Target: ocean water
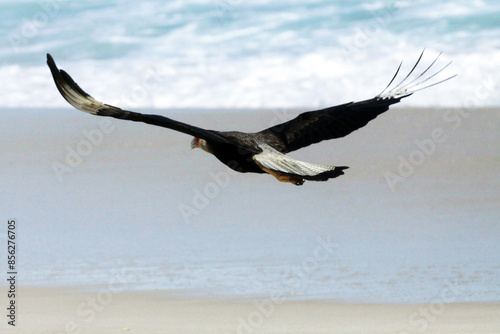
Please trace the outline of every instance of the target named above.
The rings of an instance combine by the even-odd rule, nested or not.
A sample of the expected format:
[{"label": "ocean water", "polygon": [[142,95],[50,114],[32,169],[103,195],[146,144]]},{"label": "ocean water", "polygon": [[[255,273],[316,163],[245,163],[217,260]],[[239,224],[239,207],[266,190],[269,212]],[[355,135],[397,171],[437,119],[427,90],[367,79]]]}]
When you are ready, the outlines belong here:
[{"label": "ocean water", "polygon": [[404,101],[407,106],[450,106],[461,107],[465,105],[495,106],[500,104],[500,94],[496,94],[500,71],[500,4],[494,0],[397,1],[356,1],[261,1],[231,0],[117,1],[5,0],[0,3],[2,48],[0,52],[0,107],[61,107],[65,105],[52,83],[45,61],[45,53],[51,53],[61,67],[67,70],[83,88],[101,100],[125,107],[154,108],[219,108],[320,107],[372,97],[380,92],[390,80],[400,61],[404,62],[403,71],[409,71],[423,49],[427,50],[421,65],[429,64],[440,51],[444,52],[436,66],[442,66],[452,59],[453,63],[442,75],[458,74],[457,78]]},{"label": "ocean water", "polygon": [[[2,46],[0,58],[0,257],[5,251],[5,220],[15,218],[19,225],[19,286],[90,286],[101,290],[122,281],[124,290],[162,290],[199,296],[262,298],[318,298],[362,302],[423,303],[427,302],[500,301],[499,128],[497,109],[474,112],[476,106],[500,106],[500,4],[495,0],[455,1],[266,1],[224,0],[202,1],[48,1],[7,0],[0,2]],[[230,175],[218,161],[198,150],[189,150],[189,137],[163,129],[113,120],[111,131],[80,161],[59,177],[53,163],[62,162],[85,141],[90,130],[100,129],[101,119],[72,110],[57,92],[45,62],[45,53],[51,53],[60,67],[68,71],[85,90],[106,103],[162,114],[204,127],[226,130],[256,131],[289,118],[304,110],[373,97],[387,85],[401,60],[407,73],[425,47],[422,69],[442,51],[437,67],[453,61],[442,76],[458,74],[457,78],[404,99],[400,106],[459,107],[458,124],[445,121],[444,110],[407,111],[397,108],[364,129],[342,139],[312,146],[293,155],[305,161],[351,166],[345,176],[327,183],[307,183],[300,188],[278,183],[268,175]],[[444,129],[448,139],[393,191],[384,176],[387,171],[396,172],[400,159],[416,151],[415,140],[424,140],[437,127]]]},{"label": "ocean water", "polygon": [[[481,110],[472,114],[459,125],[445,121],[446,110],[395,109],[371,122],[367,127],[339,140],[324,142],[293,153],[294,157],[307,161],[351,166],[345,175],[329,182],[307,182],[301,187],[280,183],[270,176],[253,174],[232,174],[213,157],[200,150],[189,150],[190,137],[166,129],[116,120],[103,127],[104,119],[66,109],[12,109],[2,117],[0,136],[0,269],[6,266],[7,219],[17,219],[17,264],[19,289],[31,286],[70,286],[101,292],[163,290],[179,296],[244,298],[272,300],[318,298],[361,303],[499,302],[500,295],[499,133],[498,110]],[[276,111],[215,112],[205,113],[166,110],[158,111],[174,118],[209,127],[226,124],[243,131],[255,131],[264,127],[277,115]],[[401,158],[407,159],[420,150],[414,140],[425,141],[436,127],[442,129],[446,140],[436,145],[424,159],[404,180],[391,187],[386,178],[386,172],[398,173]],[[95,131],[108,128],[100,137]]]}]

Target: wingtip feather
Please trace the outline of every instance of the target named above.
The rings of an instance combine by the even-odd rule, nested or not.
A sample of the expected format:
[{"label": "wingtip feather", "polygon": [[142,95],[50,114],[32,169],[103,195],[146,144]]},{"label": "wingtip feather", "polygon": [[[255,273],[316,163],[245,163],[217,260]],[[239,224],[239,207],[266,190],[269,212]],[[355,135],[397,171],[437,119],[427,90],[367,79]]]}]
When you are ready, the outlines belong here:
[{"label": "wingtip feather", "polygon": [[[425,50],[424,48],[415,64],[411,70],[404,78],[400,83],[389,89],[389,87],[395,78],[394,76],[390,83],[382,93],[376,96],[376,99],[380,99],[384,100],[389,99],[401,99],[407,97],[411,95],[417,91],[428,88],[446,81],[456,76],[456,75],[447,78],[420,88],[415,88],[421,85],[433,78],[440,73],[452,63],[450,62],[440,69],[434,73],[426,76],[424,76],[436,62],[439,57],[440,57],[442,53],[441,51],[431,64],[413,80],[409,79],[411,74],[412,74],[419,64],[424,54]],[[396,76],[399,71],[399,67],[396,74]]]}]

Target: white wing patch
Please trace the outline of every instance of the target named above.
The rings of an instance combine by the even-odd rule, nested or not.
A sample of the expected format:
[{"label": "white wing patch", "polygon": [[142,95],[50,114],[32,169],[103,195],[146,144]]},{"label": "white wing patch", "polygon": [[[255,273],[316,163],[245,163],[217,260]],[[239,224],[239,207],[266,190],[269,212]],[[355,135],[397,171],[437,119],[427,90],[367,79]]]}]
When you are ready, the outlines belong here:
[{"label": "white wing patch", "polygon": [[284,173],[306,176],[315,176],[322,173],[334,170],[335,166],[322,165],[305,162],[294,159],[276,150],[267,144],[262,143],[258,146],[264,151],[253,156],[253,160],[261,167]]}]

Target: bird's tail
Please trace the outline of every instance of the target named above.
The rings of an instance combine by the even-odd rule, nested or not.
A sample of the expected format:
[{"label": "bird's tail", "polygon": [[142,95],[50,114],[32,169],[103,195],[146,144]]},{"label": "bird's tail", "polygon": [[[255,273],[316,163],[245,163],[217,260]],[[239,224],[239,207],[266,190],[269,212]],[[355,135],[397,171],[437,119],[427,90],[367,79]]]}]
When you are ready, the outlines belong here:
[{"label": "bird's tail", "polygon": [[260,153],[253,156],[253,159],[262,170],[274,176],[279,180],[283,182],[290,182],[301,186],[305,180],[316,181],[325,181],[332,178],[335,178],[344,174],[343,170],[347,169],[347,166],[335,166],[315,164],[294,159],[278,151],[266,144],[260,144],[259,146],[263,151]]}]

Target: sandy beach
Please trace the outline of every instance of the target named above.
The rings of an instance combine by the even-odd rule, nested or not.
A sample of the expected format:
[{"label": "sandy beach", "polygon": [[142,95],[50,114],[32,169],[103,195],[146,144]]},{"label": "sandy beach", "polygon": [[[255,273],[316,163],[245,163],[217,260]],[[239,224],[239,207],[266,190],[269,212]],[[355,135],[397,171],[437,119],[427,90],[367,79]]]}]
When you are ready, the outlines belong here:
[{"label": "sandy beach", "polygon": [[367,304],[355,304],[316,300],[296,301],[269,300],[251,301],[240,299],[204,299],[182,298],[160,291],[111,293],[105,290],[97,292],[83,292],[81,287],[62,288],[25,288],[20,291],[18,324],[15,328],[9,328],[4,322],[0,326],[3,333],[137,333],[147,334],[168,333],[400,333],[500,333],[500,304],[468,303],[446,304],[440,303],[415,305]]}]

